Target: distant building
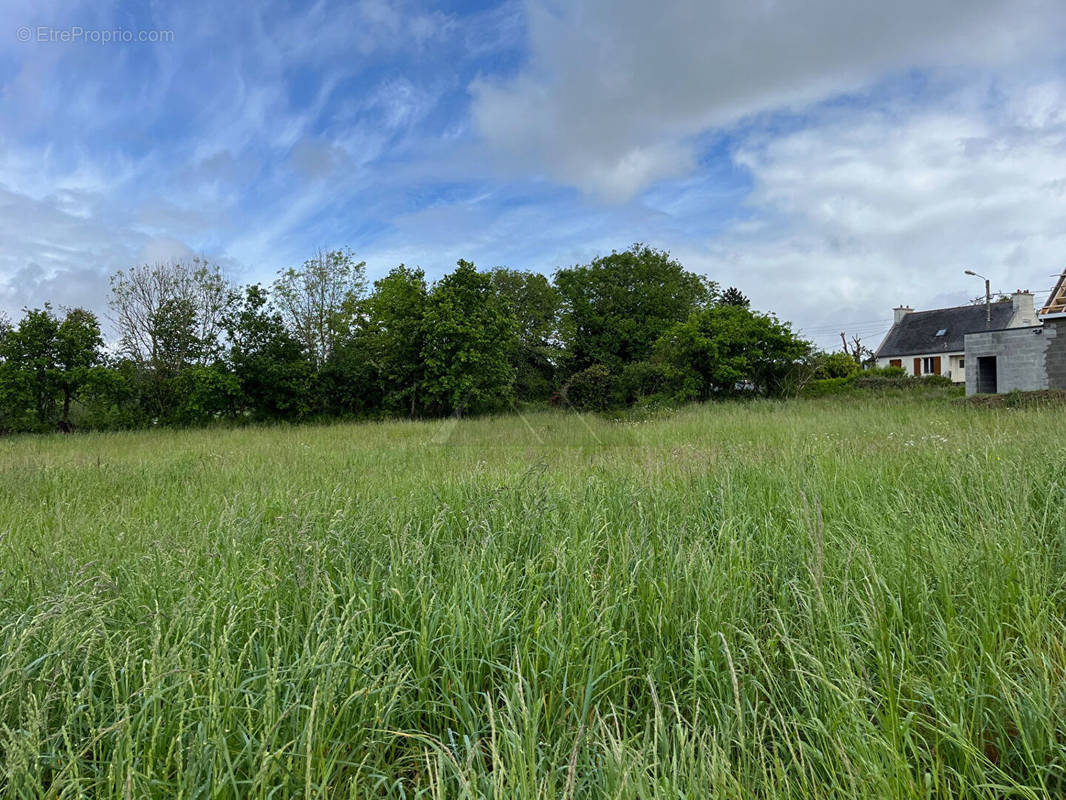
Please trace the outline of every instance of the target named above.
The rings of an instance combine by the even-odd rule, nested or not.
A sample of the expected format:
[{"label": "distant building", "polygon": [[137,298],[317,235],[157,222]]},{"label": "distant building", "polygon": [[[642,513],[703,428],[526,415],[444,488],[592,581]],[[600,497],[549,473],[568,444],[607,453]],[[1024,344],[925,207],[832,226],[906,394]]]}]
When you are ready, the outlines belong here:
[{"label": "distant building", "polygon": [[968,334],[1034,326],[1038,321],[1032,294],[1027,291],[1017,291],[1010,300],[992,303],[989,314],[984,304],[970,305],[923,311],[915,311],[907,305],[894,309],[894,323],[875,354],[876,363],[878,367],[897,366],[903,368],[909,376],[942,375],[959,384],[967,380],[966,338]]}]

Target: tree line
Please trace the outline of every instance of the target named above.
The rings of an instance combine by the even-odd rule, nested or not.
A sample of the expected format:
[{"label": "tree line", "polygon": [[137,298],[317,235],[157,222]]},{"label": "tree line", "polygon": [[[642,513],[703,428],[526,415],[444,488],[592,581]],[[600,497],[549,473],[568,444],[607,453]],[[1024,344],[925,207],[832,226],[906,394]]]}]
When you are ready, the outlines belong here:
[{"label": "tree line", "polygon": [[752,310],[745,295],[688,271],[666,252],[639,244],[557,272],[552,276],[500,267],[483,272],[461,259],[454,270],[431,284],[421,269],[400,265],[369,285],[365,265],[348,250],[320,252],[299,267],[281,271],[271,285],[231,286],[218,267],[203,260],[135,266],[112,275],[110,305],[119,340],[106,345],[97,316],[85,309],[27,308],[17,323],[0,324],[0,432],[201,425],[214,420],[294,421],[321,418],[431,417],[504,411],[518,404],[562,404],[588,411],[652,403],[672,403],[748,394],[773,396],[787,393],[821,356],[777,317]]}]

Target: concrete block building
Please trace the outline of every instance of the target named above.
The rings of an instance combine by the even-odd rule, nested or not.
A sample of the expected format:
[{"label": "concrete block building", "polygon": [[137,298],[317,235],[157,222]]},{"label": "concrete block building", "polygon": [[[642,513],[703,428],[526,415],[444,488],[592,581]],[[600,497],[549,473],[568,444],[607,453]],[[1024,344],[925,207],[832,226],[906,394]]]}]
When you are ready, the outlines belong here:
[{"label": "concrete block building", "polygon": [[1066,389],[1066,270],[1039,314],[1035,324],[1006,329],[976,331],[965,335],[964,347],[966,395],[1050,389]]}]

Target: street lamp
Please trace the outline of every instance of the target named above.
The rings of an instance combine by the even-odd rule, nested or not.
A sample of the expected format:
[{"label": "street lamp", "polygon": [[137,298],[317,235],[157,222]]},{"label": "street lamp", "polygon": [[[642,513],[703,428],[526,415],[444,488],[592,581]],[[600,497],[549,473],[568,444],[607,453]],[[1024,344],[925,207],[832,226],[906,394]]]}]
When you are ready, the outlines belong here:
[{"label": "street lamp", "polygon": [[990,281],[982,275],[979,274],[969,269],[966,269],[963,274],[978,277],[984,279],[985,283],[986,307],[986,329],[990,328],[991,324],[991,304]]}]

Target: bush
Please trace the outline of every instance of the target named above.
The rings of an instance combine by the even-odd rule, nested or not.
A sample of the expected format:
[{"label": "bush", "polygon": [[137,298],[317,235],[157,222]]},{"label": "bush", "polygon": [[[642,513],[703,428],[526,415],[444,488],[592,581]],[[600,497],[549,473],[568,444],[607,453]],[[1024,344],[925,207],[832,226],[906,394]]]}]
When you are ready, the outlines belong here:
[{"label": "bush", "polygon": [[882,368],[875,368],[868,370],[866,374],[871,375],[879,375],[887,377],[903,377],[907,376],[906,370],[901,366],[890,365]]},{"label": "bush", "polygon": [[621,405],[632,405],[645,400],[654,400],[667,403],[677,403],[693,399],[698,395],[699,377],[666,363],[650,361],[642,361],[627,365],[618,377],[616,384],[616,398]]},{"label": "bush", "polygon": [[929,375],[927,376],[923,376],[920,380],[922,384],[926,386],[947,387],[952,387],[956,385],[951,379],[946,376],[940,375]]},{"label": "bush", "polygon": [[605,365],[596,364],[573,375],[562,390],[562,397],[565,402],[578,410],[603,411],[613,406],[616,400],[617,379]]},{"label": "bush", "polygon": [[854,389],[854,381],[853,377],[835,377],[833,378],[825,378],[812,381],[803,387],[801,391],[802,396],[807,397],[819,397],[835,395],[845,393]]},{"label": "bush", "polygon": [[854,387],[861,389],[926,389],[936,387],[950,387],[954,386],[953,382],[945,376],[931,375],[916,378],[904,374],[898,375],[881,373],[879,374],[860,374],[854,378]]},{"label": "bush", "polygon": [[829,353],[819,357],[818,368],[818,378],[823,379],[831,379],[846,378],[860,371],[860,365],[850,354],[842,352]]},{"label": "bush", "polygon": [[904,370],[898,367],[888,367],[881,369],[872,369],[845,377],[820,379],[812,381],[802,388],[800,394],[805,397],[818,397],[845,394],[860,391],[880,391],[893,390],[916,391],[947,388],[956,388],[955,384],[945,376],[931,375],[918,378],[907,376]]}]

